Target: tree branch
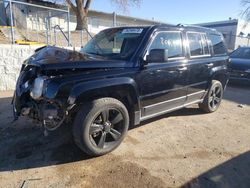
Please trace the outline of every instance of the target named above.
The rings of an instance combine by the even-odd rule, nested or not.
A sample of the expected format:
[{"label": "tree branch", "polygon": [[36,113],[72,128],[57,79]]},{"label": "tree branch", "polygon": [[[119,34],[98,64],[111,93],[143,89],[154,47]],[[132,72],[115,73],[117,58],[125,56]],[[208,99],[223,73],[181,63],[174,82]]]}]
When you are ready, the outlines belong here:
[{"label": "tree branch", "polygon": [[128,11],[128,8],[134,6],[139,7],[139,6],[142,1],[143,0],[111,0],[113,3],[117,5],[119,9],[121,9],[124,13]]},{"label": "tree branch", "polygon": [[87,1],[84,8],[86,12],[87,11],[88,11],[92,0],[87,0]]},{"label": "tree branch", "polygon": [[71,1],[72,0],[65,0],[70,7],[74,12],[76,12],[76,8]]}]

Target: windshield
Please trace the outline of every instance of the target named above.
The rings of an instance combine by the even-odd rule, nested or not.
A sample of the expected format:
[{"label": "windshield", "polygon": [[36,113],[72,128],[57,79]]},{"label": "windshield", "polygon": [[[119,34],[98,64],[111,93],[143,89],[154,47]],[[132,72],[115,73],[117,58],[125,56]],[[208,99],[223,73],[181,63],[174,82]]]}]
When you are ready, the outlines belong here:
[{"label": "windshield", "polygon": [[145,28],[141,27],[131,27],[129,28],[115,28],[109,29],[102,31],[93,37],[81,50],[82,53],[92,54],[101,56],[105,57],[109,59],[116,59],[127,60],[131,57],[138,47],[138,46],[142,39],[142,37],[145,32]]},{"label": "windshield", "polygon": [[250,48],[239,48],[233,52],[230,56],[232,58],[239,58],[246,59],[250,59]]}]

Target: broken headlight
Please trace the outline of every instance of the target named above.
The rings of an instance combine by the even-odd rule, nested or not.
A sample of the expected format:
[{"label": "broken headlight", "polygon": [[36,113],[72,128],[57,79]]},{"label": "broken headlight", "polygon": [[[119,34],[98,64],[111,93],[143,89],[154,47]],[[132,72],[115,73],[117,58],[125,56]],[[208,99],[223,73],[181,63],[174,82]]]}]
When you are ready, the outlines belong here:
[{"label": "broken headlight", "polygon": [[43,92],[43,89],[44,83],[46,79],[45,77],[38,77],[34,80],[33,85],[30,92],[30,96],[34,99],[38,99],[42,96]]}]

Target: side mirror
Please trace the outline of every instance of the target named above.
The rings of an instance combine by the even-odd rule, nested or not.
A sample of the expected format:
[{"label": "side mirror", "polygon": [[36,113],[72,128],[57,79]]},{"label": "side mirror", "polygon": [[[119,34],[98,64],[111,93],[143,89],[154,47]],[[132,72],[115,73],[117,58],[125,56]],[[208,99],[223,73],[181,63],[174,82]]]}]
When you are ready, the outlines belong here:
[{"label": "side mirror", "polygon": [[146,57],[146,62],[149,63],[154,63],[167,62],[168,60],[168,50],[166,49],[152,49]]}]

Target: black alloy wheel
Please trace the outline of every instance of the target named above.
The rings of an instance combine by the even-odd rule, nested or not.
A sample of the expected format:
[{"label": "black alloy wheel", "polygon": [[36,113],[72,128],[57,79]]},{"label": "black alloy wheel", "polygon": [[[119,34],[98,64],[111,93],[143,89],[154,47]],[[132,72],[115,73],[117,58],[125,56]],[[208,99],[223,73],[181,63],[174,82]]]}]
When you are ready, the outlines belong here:
[{"label": "black alloy wheel", "polygon": [[221,87],[217,85],[217,86],[214,87],[211,91],[211,93],[209,97],[209,104],[211,108],[212,109],[216,109],[220,103],[222,98],[222,92]]},{"label": "black alloy wheel", "polygon": [[199,104],[199,107],[206,112],[215,112],[219,107],[221,103],[223,95],[223,87],[220,81],[216,80],[213,80],[211,86],[206,95],[202,103]]},{"label": "black alloy wheel", "polygon": [[82,107],[77,114],[74,122],[73,129],[73,134],[75,142],[79,148],[83,150],[86,153],[92,156],[98,156],[103,155],[113,150],[118,147],[126,135],[129,125],[129,117],[127,109],[124,104],[120,101],[116,99],[112,98],[101,98],[93,101],[88,102],[84,103]]},{"label": "black alloy wheel", "polygon": [[124,129],[125,125],[124,124],[124,118],[119,110],[110,108],[104,110],[98,114],[90,126],[89,133],[90,139],[93,146],[100,148],[106,148],[111,147],[116,144],[117,141],[118,143],[121,136],[125,130]]}]

